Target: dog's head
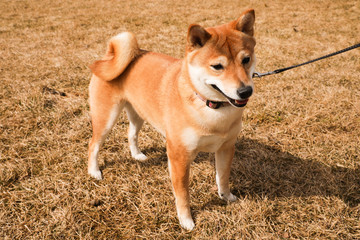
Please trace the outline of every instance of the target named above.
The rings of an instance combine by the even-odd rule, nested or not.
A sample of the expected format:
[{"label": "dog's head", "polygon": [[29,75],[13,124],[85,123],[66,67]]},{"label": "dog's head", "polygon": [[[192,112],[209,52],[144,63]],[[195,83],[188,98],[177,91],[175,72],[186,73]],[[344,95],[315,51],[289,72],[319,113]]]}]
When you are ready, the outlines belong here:
[{"label": "dog's head", "polygon": [[254,28],[255,14],[253,8],[244,12],[238,19],[227,24],[222,25],[205,29],[199,25],[190,25],[188,30],[186,59],[190,78],[194,87],[197,92],[206,98],[213,101],[229,101],[234,107],[244,107],[253,92],[253,87],[252,76],[255,66],[255,56],[254,49],[256,42],[254,38]]}]

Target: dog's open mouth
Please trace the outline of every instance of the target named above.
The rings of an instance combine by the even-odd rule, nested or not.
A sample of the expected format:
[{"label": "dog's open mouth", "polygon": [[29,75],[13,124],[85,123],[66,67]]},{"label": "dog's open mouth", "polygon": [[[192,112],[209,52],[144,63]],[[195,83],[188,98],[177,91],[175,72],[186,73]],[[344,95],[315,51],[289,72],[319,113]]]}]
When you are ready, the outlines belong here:
[{"label": "dog's open mouth", "polygon": [[248,101],[248,99],[242,100],[241,101],[229,98],[228,99],[228,100],[233,106],[238,107],[242,107],[246,106],[246,105]]},{"label": "dog's open mouth", "polygon": [[247,103],[249,99],[241,100],[239,100],[233,99],[229,97],[220,90],[216,85],[212,84],[211,86],[216,90],[220,92],[222,95],[226,97],[229,103],[233,106],[238,108],[246,106]]}]

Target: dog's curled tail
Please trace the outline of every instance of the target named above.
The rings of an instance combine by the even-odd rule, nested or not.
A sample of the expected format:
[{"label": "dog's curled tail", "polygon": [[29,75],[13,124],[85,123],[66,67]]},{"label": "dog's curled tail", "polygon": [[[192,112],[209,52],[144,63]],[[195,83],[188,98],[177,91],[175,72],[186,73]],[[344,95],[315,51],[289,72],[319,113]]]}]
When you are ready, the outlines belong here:
[{"label": "dog's curled tail", "polygon": [[102,60],[95,61],[90,67],[91,71],[100,78],[105,81],[110,81],[114,79],[120,75],[137,55],[139,55],[140,51],[137,41],[135,37],[132,33],[128,32],[124,32],[117,35],[110,39],[107,50],[106,54]]}]

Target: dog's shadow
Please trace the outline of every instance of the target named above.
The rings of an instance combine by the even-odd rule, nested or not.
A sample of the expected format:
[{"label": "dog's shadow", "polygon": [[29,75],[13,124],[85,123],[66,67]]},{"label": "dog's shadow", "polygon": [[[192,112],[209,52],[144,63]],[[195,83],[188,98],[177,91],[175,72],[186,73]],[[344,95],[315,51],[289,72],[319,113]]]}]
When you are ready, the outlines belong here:
[{"label": "dog's shadow", "polygon": [[285,197],[335,196],[339,197],[350,206],[357,206],[360,202],[360,168],[352,169],[340,166],[330,166],[315,160],[305,160],[288,153],[251,139],[241,138],[236,145],[235,157],[232,168],[232,172],[230,181],[233,186],[233,192],[238,196],[242,197],[248,195],[263,197],[270,199]]},{"label": "dog's shadow", "polygon": [[[244,137],[239,139],[236,145],[235,155],[232,167],[230,181],[232,188],[232,192],[237,196],[241,198],[248,196],[271,199],[286,197],[335,196],[341,198],[348,206],[357,206],[360,202],[360,168],[352,169],[340,166],[332,166],[313,160],[306,160],[262,143],[256,140],[245,138]],[[145,149],[144,154],[156,152],[149,161],[139,163],[144,167],[160,166],[167,167],[167,161],[166,148],[163,146]],[[226,203],[215,196],[202,206],[205,208],[210,205],[222,205]],[[215,161],[213,155],[209,154],[199,154],[194,164],[201,161],[207,160]],[[128,163],[135,163],[132,159]]]}]

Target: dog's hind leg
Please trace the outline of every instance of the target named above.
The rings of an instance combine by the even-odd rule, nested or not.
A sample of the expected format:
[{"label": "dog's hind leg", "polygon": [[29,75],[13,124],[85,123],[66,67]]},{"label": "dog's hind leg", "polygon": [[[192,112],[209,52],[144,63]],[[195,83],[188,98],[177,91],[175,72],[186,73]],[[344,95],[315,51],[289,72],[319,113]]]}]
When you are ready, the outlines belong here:
[{"label": "dog's hind leg", "polygon": [[[102,174],[99,168],[98,161],[98,154],[99,150],[106,138],[108,134],[114,125],[119,116],[119,115],[125,104],[124,102],[108,104],[103,104],[99,98],[97,101],[90,101],[91,109],[91,116],[92,120],[93,134],[89,145],[88,168],[88,174],[97,179],[102,179]],[[91,104],[95,102],[97,104]]]},{"label": "dog's hind leg", "polygon": [[143,161],[147,159],[146,155],[143,154],[140,150],[138,146],[138,134],[143,124],[144,120],[140,117],[129,103],[125,105],[125,109],[128,117],[129,123],[128,137],[129,145],[132,157],[136,159],[137,160]]}]

